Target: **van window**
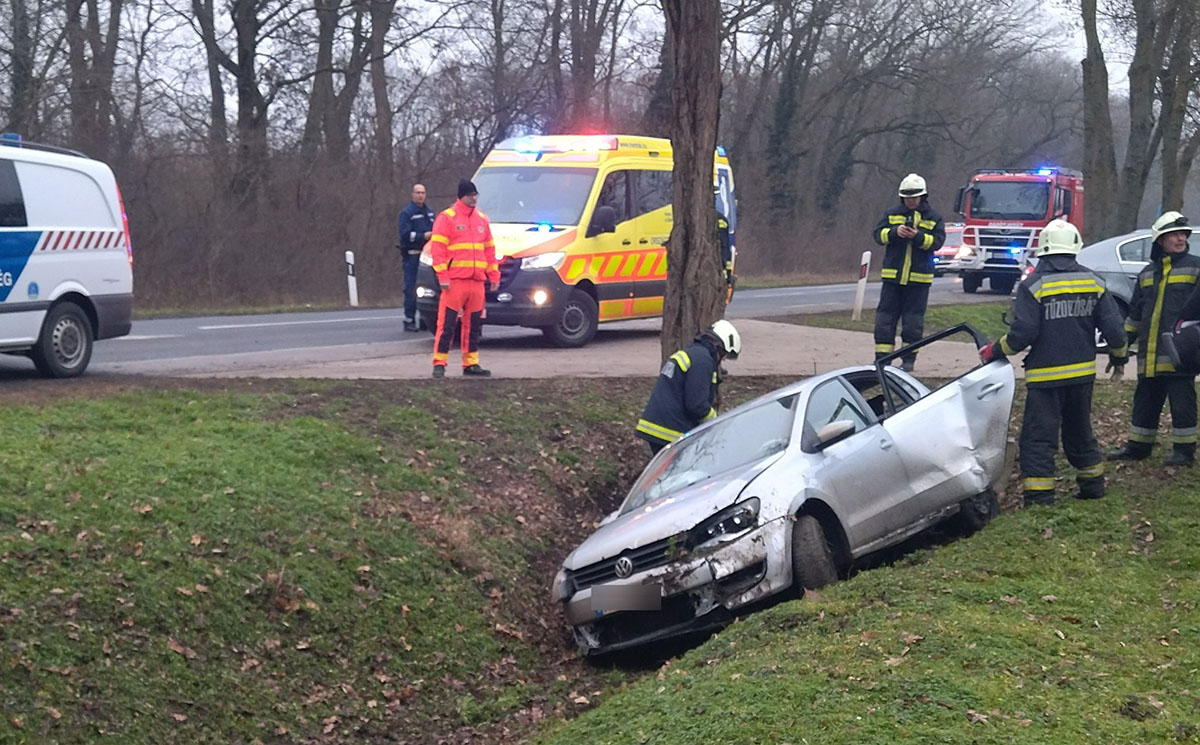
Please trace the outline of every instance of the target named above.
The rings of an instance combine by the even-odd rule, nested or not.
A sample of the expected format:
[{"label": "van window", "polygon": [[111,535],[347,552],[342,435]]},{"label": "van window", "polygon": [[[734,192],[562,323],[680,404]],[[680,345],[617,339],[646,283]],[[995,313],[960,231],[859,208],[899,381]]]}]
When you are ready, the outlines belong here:
[{"label": "van window", "polygon": [[493,223],[517,223],[563,225],[576,226],[579,222],[596,177],[597,169],[529,166],[482,167],[473,178],[479,193],[479,206]]},{"label": "van window", "polygon": [[662,171],[640,170],[635,172],[637,176],[637,193],[635,217],[651,212],[671,204],[672,200],[672,171]]},{"label": "van window", "polygon": [[99,186],[92,177],[80,171],[40,163],[18,162],[16,166],[25,199],[28,223],[35,228],[51,226],[55,228],[113,228],[119,225]]},{"label": "van window", "polygon": [[627,220],[630,216],[628,178],[628,171],[615,171],[607,175],[600,191],[597,201],[597,206],[607,205],[613,207],[616,211],[618,224]]},{"label": "van window", "polygon": [[9,160],[0,160],[0,227],[27,227],[26,213],[22,194],[14,163]]}]

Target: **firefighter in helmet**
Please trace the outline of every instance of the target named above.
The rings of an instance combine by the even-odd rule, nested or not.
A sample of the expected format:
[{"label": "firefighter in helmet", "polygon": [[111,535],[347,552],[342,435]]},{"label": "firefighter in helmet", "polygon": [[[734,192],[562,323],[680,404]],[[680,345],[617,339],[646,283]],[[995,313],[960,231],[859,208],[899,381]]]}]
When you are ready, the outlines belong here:
[{"label": "firefighter in helmet", "polygon": [[[874,333],[876,359],[893,352],[897,325],[901,324],[901,339],[907,346],[922,338],[924,319],[930,286],[933,280],[933,255],[945,241],[945,230],[942,217],[929,206],[925,179],[915,173],[909,173],[899,184],[900,203],[887,211],[875,226],[872,234],[875,241],[885,247],[882,265],[882,282]],[[902,358],[902,369],[911,372],[915,363],[915,352]]]},{"label": "firefighter in helmet", "polygon": [[662,367],[646,406],[636,428],[637,436],[646,441],[652,452],[656,453],[694,427],[716,416],[720,379],[718,372],[721,361],[726,358],[737,359],[741,348],[740,334],[730,322],[722,319],[713,324],[696,338],[691,345],[672,354]]},{"label": "firefighter in helmet", "polygon": [[1095,335],[1097,328],[1109,344],[1111,366],[1123,366],[1128,358],[1119,308],[1100,280],[1075,259],[1083,243],[1076,226],[1056,218],[1043,229],[1038,237],[1039,260],[1035,271],[1020,284],[1012,308],[1013,315],[1008,333],[979,351],[984,364],[1030,348],[1024,362],[1027,396],[1019,443],[1019,460],[1026,504],[1054,504],[1054,458],[1060,436],[1067,459],[1075,469],[1079,500],[1104,496],[1103,456],[1093,433],[1090,417],[1095,371]]},{"label": "firefighter in helmet", "polygon": [[1150,263],[1138,275],[1137,284],[1125,325],[1131,345],[1138,340],[1138,382],[1134,393],[1131,425],[1126,444],[1108,456],[1117,460],[1141,460],[1149,457],[1156,439],[1159,418],[1165,401],[1169,401],[1172,426],[1172,451],[1163,462],[1166,466],[1190,465],[1194,461],[1197,438],[1197,399],[1193,373],[1177,370],[1167,350],[1161,347],[1161,335],[1174,329],[1184,315],[1185,305],[1196,287],[1200,269],[1200,258],[1189,254],[1188,238],[1192,231],[1187,219],[1178,212],[1170,211],[1160,216],[1151,227],[1152,250]]}]

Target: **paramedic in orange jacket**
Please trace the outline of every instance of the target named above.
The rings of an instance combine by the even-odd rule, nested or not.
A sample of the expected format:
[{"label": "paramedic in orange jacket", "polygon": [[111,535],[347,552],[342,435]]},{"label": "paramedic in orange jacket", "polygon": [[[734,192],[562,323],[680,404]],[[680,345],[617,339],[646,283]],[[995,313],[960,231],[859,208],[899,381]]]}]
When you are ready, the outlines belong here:
[{"label": "paramedic in orange jacket", "polygon": [[477,207],[478,193],[474,183],[464,179],[458,185],[458,199],[453,206],[439,213],[434,222],[430,242],[432,262],[441,288],[433,360],[433,378],[440,378],[444,376],[456,324],[461,323],[461,344],[463,355],[463,376],[489,377],[490,372],[478,364],[478,348],[485,306],[485,285],[494,290],[499,286],[500,276],[494,243],[488,219]]}]

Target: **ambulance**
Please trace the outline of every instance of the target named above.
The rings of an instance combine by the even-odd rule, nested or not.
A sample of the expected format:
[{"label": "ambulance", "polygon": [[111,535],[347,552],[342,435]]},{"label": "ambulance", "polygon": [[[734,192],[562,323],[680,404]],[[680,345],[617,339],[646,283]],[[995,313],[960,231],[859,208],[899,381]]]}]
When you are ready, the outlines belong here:
[{"label": "ambulance", "polygon": [[71,150],[21,141],[18,135],[0,135],[0,352],[28,356],[43,375],[62,378],[81,375],[90,363],[94,341],[128,334],[131,328],[133,299],[131,242],[124,207],[113,173],[107,165]]},{"label": "ambulance", "polygon": [[[502,274],[498,290],[487,292],[485,323],[539,328],[556,347],[579,347],[592,340],[601,322],[661,316],[667,271],[665,247],[672,225],[672,152],[670,140],[641,136],[609,135],[519,136],[502,141],[487,155],[473,179],[479,193],[479,207],[489,218]],[[717,148],[714,163],[714,206],[729,222],[730,240],[736,261],[737,204],[732,170],[723,148]],[[422,252],[416,299],[422,320],[431,331],[435,328],[439,288],[428,247]]]}]

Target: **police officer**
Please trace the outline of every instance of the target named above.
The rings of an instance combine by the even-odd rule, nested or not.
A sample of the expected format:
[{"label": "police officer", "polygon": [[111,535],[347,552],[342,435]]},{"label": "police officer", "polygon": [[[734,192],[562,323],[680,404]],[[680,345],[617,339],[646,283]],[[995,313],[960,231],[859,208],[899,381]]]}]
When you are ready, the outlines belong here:
[{"label": "police officer", "polygon": [[416,288],[420,254],[425,243],[431,237],[435,214],[426,204],[426,187],[421,184],[415,184],[412,188],[410,203],[400,212],[398,219],[398,240],[397,247],[402,254],[404,307],[404,319],[403,327],[405,331],[418,331],[419,327],[416,317]]},{"label": "police officer", "polygon": [[718,367],[724,358],[736,359],[740,351],[740,335],[729,321],[719,320],[695,339],[690,346],[671,355],[661,369],[650,397],[636,428],[637,436],[646,441],[654,454],[700,423],[716,416],[715,409],[719,386]]},{"label": "police officer", "polygon": [[[899,188],[900,204],[887,211],[876,225],[872,234],[875,241],[885,247],[882,269],[882,283],[874,333],[876,359],[893,352],[898,322],[902,324],[901,337],[906,345],[918,341],[922,336],[929,289],[933,279],[933,255],[944,243],[945,231],[942,217],[929,206],[925,179],[915,173],[910,173],[901,182]],[[915,364],[915,353],[902,357],[902,369],[912,371]]]},{"label": "police officer", "polygon": [[1119,307],[1098,278],[1075,260],[1083,241],[1074,225],[1058,219],[1051,221],[1038,236],[1039,260],[1035,271],[1020,284],[1013,302],[1013,318],[1008,333],[979,350],[984,364],[1030,348],[1024,362],[1027,396],[1019,443],[1019,460],[1024,489],[1024,504],[1054,504],[1054,458],[1060,434],[1067,459],[1077,472],[1078,499],[1092,499],[1104,496],[1103,457],[1093,433],[1090,416],[1095,370],[1095,333],[1097,328],[1108,341],[1111,364],[1119,367],[1129,359]]},{"label": "police officer", "polygon": [[1163,462],[1170,466],[1189,465],[1194,461],[1197,438],[1197,398],[1192,374],[1177,371],[1166,350],[1160,348],[1161,334],[1174,329],[1200,274],[1200,258],[1188,254],[1188,239],[1191,229],[1186,218],[1178,212],[1170,211],[1159,217],[1151,228],[1152,249],[1150,262],[1140,273],[1125,326],[1132,344],[1140,339],[1138,358],[1138,381],[1134,394],[1131,426],[1126,445],[1108,455],[1113,460],[1141,460],[1150,456],[1157,435],[1158,423],[1164,401],[1170,401],[1173,449]]}]

